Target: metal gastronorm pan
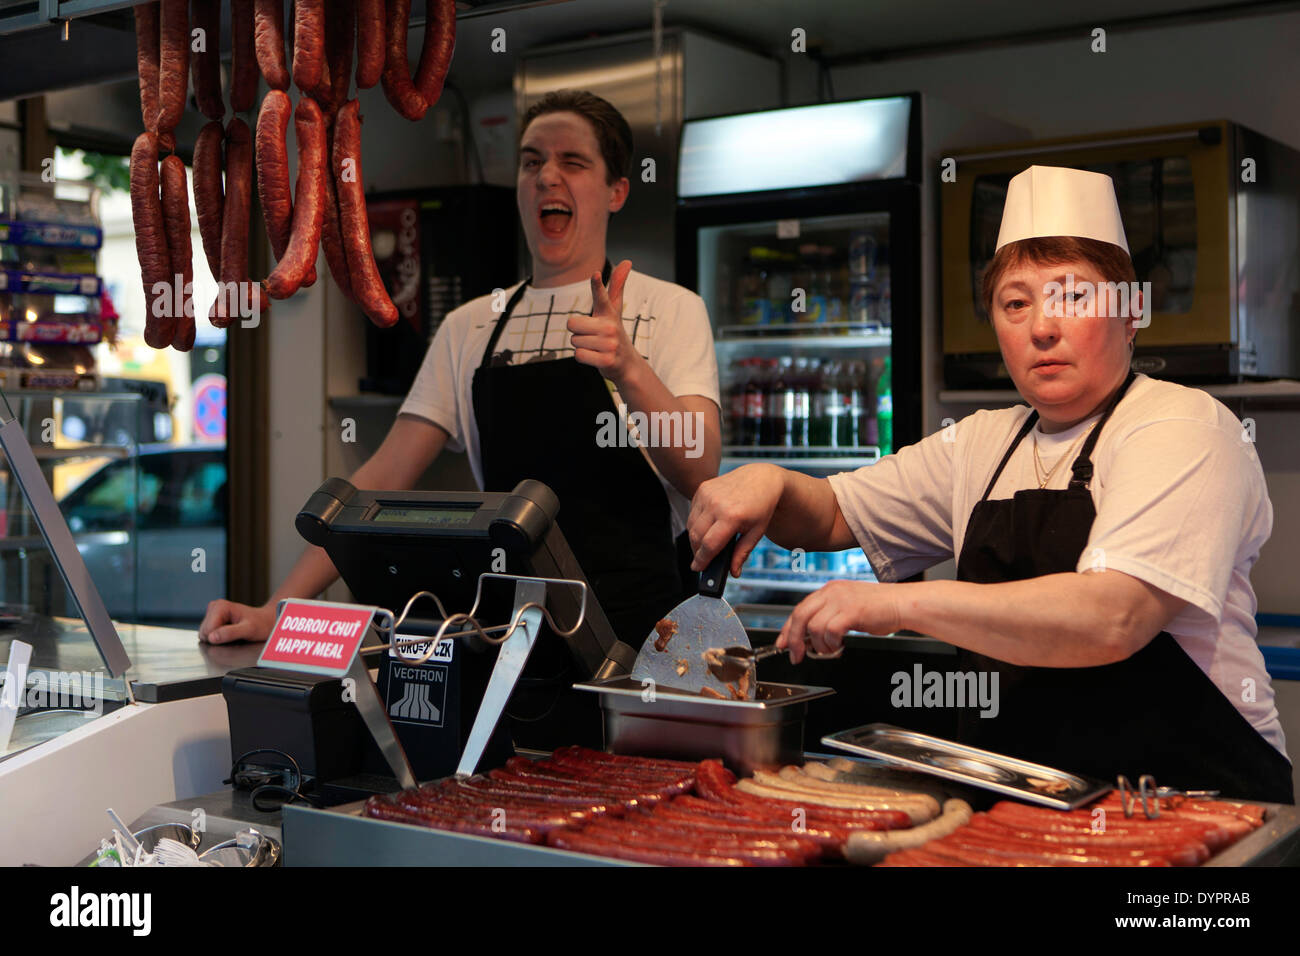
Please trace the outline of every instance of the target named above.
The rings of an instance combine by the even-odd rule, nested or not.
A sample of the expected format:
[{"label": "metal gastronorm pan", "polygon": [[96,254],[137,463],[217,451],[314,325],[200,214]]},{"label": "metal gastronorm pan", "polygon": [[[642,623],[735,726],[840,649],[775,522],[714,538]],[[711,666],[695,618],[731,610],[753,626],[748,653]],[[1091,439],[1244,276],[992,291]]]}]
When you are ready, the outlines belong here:
[{"label": "metal gastronorm pan", "polygon": [[604,718],[605,747],[615,753],[692,760],[721,757],[728,767],[744,777],[754,770],[802,762],[804,725],[809,702],[835,693],[832,688],[789,684],[759,682],[754,701],[712,699],[659,687],[652,693],[628,676],[573,685],[578,689],[600,694]]}]

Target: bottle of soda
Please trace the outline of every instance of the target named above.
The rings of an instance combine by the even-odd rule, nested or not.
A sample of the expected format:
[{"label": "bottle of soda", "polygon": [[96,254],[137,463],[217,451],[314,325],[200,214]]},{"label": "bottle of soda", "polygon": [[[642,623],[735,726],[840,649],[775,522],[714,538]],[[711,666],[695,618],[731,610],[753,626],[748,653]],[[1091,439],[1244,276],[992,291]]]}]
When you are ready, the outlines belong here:
[{"label": "bottle of soda", "polygon": [[749,359],[749,377],[745,384],[745,444],[751,447],[764,444],[764,424],[767,420],[767,393],[768,371],[767,364],[761,359]]},{"label": "bottle of soda", "polygon": [[826,398],[825,385],[830,367],[830,362],[823,363],[820,359],[812,358],[809,362],[810,414],[808,434],[808,443],[810,448],[826,448],[829,443],[829,416]]},{"label": "bottle of soda", "polygon": [[832,362],[825,365],[818,391],[819,400],[823,410],[820,445],[826,448],[835,448],[843,446],[843,424],[845,400],[842,383],[843,371],[839,362]]},{"label": "bottle of soda", "polygon": [[842,387],[842,406],[843,412],[840,424],[841,433],[839,447],[856,448],[864,445],[866,421],[868,417],[865,413],[861,383],[863,363],[852,361],[846,364]]},{"label": "bottle of soda", "polygon": [[785,457],[790,446],[795,394],[789,382],[793,372],[791,358],[783,358],[779,360],[769,360],[770,377],[768,382],[766,412],[764,420],[765,434],[763,444],[769,447],[773,457]]},{"label": "bottle of soda", "polygon": [[726,392],[726,413],[723,418],[722,441],[724,446],[743,445],[745,379],[748,373],[745,359],[732,359],[729,368],[729,382]]},{"label": "bottle of soda", "polygon": [[811,385],[810,364],[807,358],[800,357],[794,360],[794,371],[789,383],[793,393],[790,444],[790,449],[806,449],[809,445],[809,433],[811,414]]},{"label": "bottle of soda", "polygon": [[879,440],[875,383],[883,363],[881,359],[874,359],[870,362],[860,362],[860,373],[858,381],[861,392],[861,402],[863,411],[862,446],[878,446]]},{"label": "bottle of soda", "polygon": [[887,356],[884,360],[884,368],[876,384],[876,414],[878,425],[878,442],[882,456],[892,453],[892,391],[891,358]]}]

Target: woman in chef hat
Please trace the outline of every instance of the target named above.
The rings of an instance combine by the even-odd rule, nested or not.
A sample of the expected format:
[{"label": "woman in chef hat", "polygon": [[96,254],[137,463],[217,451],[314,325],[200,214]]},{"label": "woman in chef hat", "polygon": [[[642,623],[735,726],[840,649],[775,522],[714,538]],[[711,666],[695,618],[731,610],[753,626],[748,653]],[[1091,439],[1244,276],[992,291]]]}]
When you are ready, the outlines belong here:
[{"label": "woman in chef hat", "polygon": [[[704,484],[695,497],[688,527],[698,569],[734,534],[742,534],[732,567],[736,575],[763,534],[784,547],[827,551],[861,546],[881,583],[831,582],[797,605],[777,641],[799,661],[807,648],[834,652],[849,629],[882,635],[909,628],[957,646],[960,670],[997,674],[998,707],[959,709],[959,737],[972,745],[1106,780],[1152,773],[1160,785],[1217,790],[1231,796],[1293,803],[1292,774],[1270,682],[1257,644],[1250,571],[1272,527],[1272,510],[1259,461],[1241,422],[1207,393],[1133,373],[1129,356],[1145,302],[1104,293],[1135,278],[1112,182],[1105,174],[1036,165],[1011,179],[996,251],[983,282],[983,298],[1009,374],[1028,405],[978,413],[858,471],[818,479],[764,463],[747,466]],[[952,556],[957,559],[957,579],[895,584]]]}]

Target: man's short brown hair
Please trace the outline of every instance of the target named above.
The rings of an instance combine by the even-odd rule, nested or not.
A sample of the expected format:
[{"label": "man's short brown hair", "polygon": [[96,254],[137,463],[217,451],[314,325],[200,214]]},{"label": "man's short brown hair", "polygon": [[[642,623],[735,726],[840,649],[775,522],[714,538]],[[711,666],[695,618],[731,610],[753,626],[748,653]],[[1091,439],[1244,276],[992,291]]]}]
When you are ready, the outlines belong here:
[{"label": "man's short brown hair", "polygon": [[520,143],[530,123],[539,116],[555,112],[573,112],[583,117],[592,125],[606,169],[607,184],[611,184],[628,175],[633,147],[632,130],[623,115],[608,101],[590,92],[577,90],[561,90],[548,93],[530,107],[523,116],[519,131]]},{"label": "man's short brown hair", "polygon": [[992,302],[998,282],[1008,270],[1026,262],[1035,265],[1056,265],[1076,261],[1084,261],[1096,269],[1104,281],[1118,283],[1131,283],[1135,281],[1135,271],[1130,256],[1122,247],[1108,242],[1078,237],[1062,236],[1025,239],[1009,243],[998,251],[985,269],[981,286],[981,303],[983,307],[983,319],[990,320],[992,316]]}]

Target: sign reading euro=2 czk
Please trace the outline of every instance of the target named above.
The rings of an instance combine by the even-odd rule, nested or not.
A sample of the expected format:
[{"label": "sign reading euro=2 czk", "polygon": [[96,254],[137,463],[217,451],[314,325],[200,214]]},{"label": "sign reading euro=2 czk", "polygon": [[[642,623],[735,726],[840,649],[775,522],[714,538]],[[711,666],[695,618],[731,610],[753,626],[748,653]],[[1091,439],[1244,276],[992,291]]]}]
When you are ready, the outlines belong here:
[{"label": "sign reading euro=2 czk", "polygon": [[381,676],[381,683],[384,687],[388,714],[391,721],[443,727],[447,708],[448,686],[451,682],[450,666],[453,660],[455,641],[445,637],[438,644],[425,664],[409,664],[409,659],[421,657],[429,652],[430,642],[408,643],[400,651],[390,647],[387,673]]}]

